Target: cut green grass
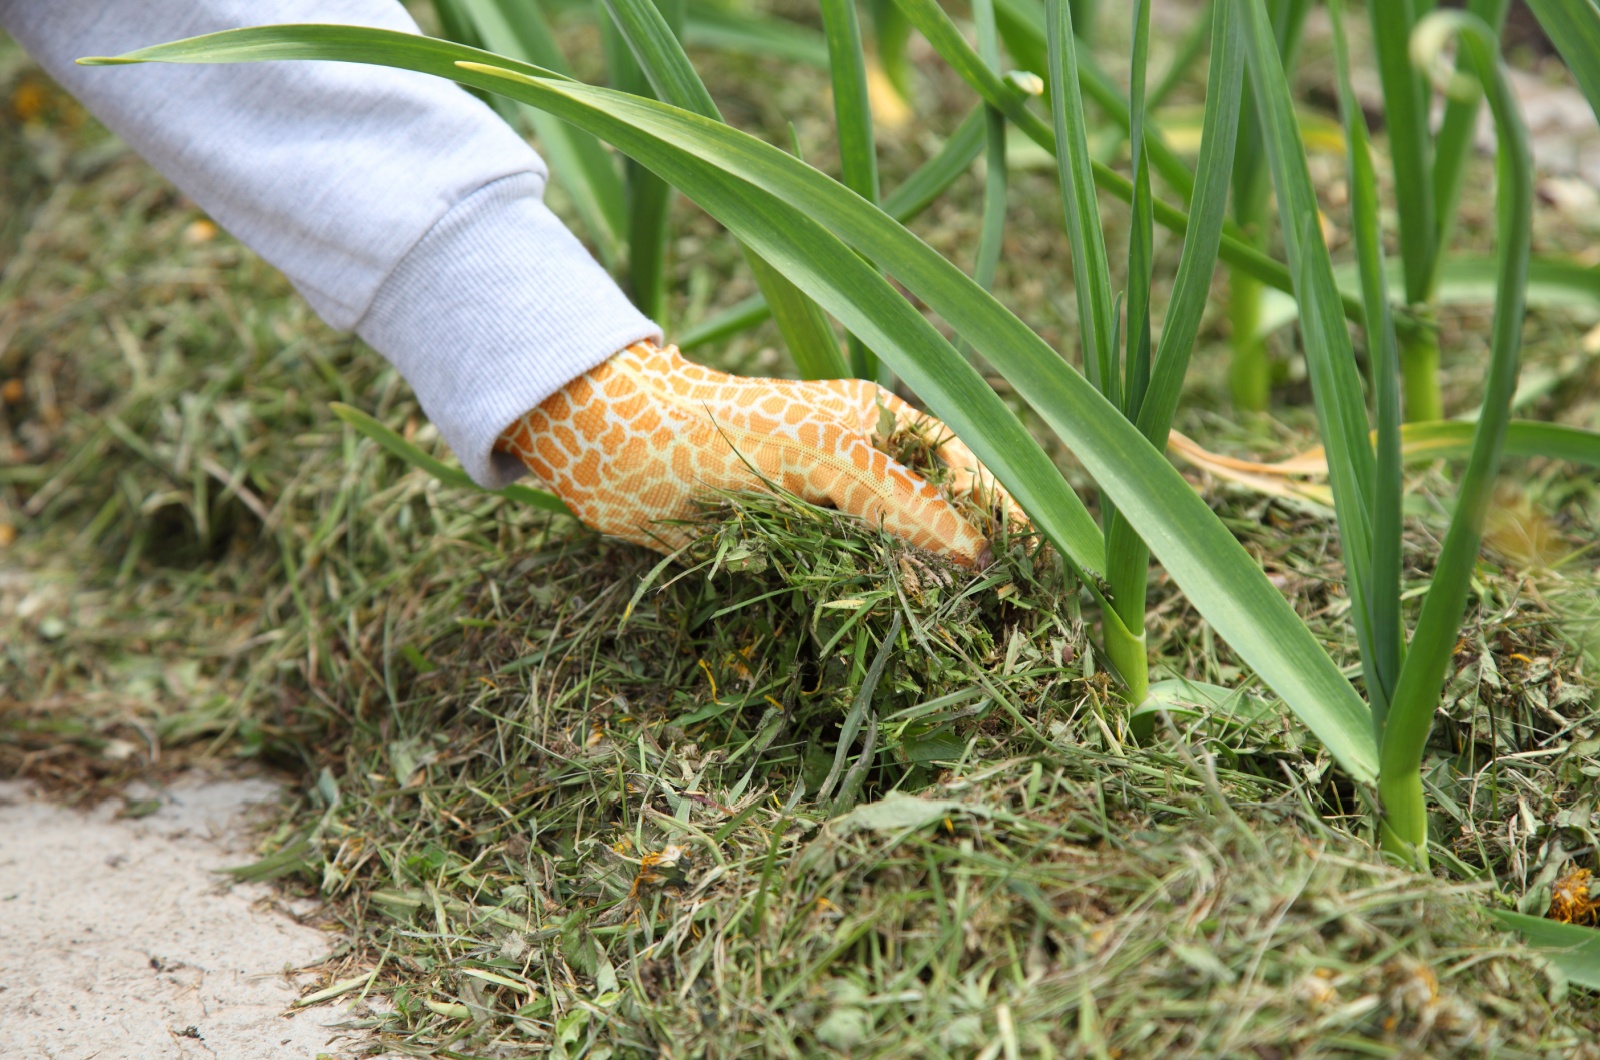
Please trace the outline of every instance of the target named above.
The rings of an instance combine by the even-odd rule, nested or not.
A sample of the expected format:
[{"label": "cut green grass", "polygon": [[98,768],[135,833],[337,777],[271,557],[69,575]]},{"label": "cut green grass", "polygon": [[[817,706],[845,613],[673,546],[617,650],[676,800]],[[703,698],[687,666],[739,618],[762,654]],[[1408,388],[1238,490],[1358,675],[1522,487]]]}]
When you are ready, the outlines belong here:
[{"label": "cut green grass", "polygon": [[[744,497],[711,516],[708,538],[677,565],[585,535],[569,521],[435,481],[333,415],[334,400],[362,409],[393,435],[451,466],[402,383],[359,345],[326,333],[274,275],[226,240],[183,241],[195,214],[129,158],[74,149],[54,185],[30,175],[17,207],[32,268],[8,271],[3,309],[21,324],[0,360],[0,381],[24,380],[25,400],[0,407],[0,442],[27,454],[0,469],[0,518],[22,534],[0,557],[0,762],[71,790],[213,747],[295,768],[306,796],[261,843],[262,871],[325,900],[351,933],[315,994],[368,982],[385,1003],[362,1015],[397,1049],[476,1056],[553,1050],[970,1055],[988,1048],[1135,1055],[1151,1046],[1189,1056],[1293,1047],[1303,1054],[1580,1055],[1600,1027],[1592,998],[1484,917],[1485,905],[1543,914],[1555,879],[1594,858],[1591,820],[1600,761],[1593,701],[1596,494],[1593,476],[1541,461],[1518,465],[1525,497],[1489,530],[1423,767],[1437,880],[1385,867],[1368,843],[1370,820],[1337,769],[1158,570],[1152,571],[1147,632],[1155,677],[1245,689],[1237,709],[1195,692],[1138,748],[1076,609],[1088,603],[1050,554],[1020,540],[1004,552],[1006,584],[982,584],[823,511]],[[1206,500],[1344,669],[1355,669],[1341,556],[1325,512],[1221,489]],[[1011,193],[1013,255],[999,264],[995,290],[1042,334],[1061,335],[1038,279],[1053,268],[1054,182],[1019,171]],[[1529,320],[1530,361],[1551,379],[1536,414],[1594,426],[1594,366],[1574,356],[1576,324],[1550,312]],[[717,313],[753,290],[732,245],[682,201],[673,224],[703,245],[678,267],[678,312]],[[1408,617],[1430,584],[1455,485],[1437,464],[1408,478],[1401,592]],[[1231,425],[1203,375],[1175,418],[1193,436],[1257,456],[1300,451],[1315,439],[1305,423]],[[857,812],[832,826],[815,797],[898,611],[900,625],[830,796],[857,775]],[[932,246],[970,249],[981,226],[982,184],[963,177],[917,230]],[[883,134],[888,188],[939,145]],[[706,352],[722,365],[777,365],[744,336]],[[806,158],[828,159],[829,122],[798,126]],[[826,76],[801,70],[784,90],[815,97]],[[932,65],[919,74],[964,104],[953,78]],[[1464,399],[1482,382],[1460,364],[1450,383]],[[245,476],[195,484],[207,463]],[[680,847],[639,884],[640,860]],[[1445,322],[1467,337],[1488,327],[1471,316]],[[1158,278],[1178,256],[1156,237]],[[779,679],[801,684],[790,715]]]}]

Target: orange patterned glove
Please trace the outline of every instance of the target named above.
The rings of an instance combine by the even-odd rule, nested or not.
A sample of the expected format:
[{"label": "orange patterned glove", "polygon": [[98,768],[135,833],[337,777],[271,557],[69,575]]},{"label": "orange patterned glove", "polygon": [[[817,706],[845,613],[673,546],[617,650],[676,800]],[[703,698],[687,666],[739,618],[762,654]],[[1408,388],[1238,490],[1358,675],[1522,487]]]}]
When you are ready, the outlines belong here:
[{"label": "orange patterned glove", "polygon": [[514,454],[586,524],[602,532],[659,550],[676,547],[689,539],[685,530],[662,522],[690,517],[694,497],[716,490],[764,489],[763,479],[806,500],[859,516],[921,547],[944,553],[964,565],[988,565],[987,541],[932,484],[873,446],[881,424],[892,418],[898,430],[911,428],[928,440],[949,470],[946,486],[954,496],[969,495],[1016,510],[967,448],[936,419],[923,415],[878,385],[860,380],[799,381],[732,376],[685,361],[676,348],[641,341],[568,384],[502,432],[496,448]]}]

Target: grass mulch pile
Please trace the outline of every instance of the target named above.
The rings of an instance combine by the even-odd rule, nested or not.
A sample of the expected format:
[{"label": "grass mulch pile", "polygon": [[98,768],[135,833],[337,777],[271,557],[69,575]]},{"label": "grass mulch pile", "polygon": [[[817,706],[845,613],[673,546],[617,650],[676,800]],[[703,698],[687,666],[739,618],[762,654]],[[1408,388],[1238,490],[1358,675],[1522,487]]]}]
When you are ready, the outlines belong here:
[{"label": "grass mulch pile", "polygon": [[[0,94],[20,119],[0,132],[0,253],[0,773],[28,776],[69,799],[116,796],[125,780],[223,757],[292,770],[298,796],[241,874],[321,897],[341,940],[313,997],[366,1002],[352,1016],[395,1052],[449,1056],[803,1055],[1088,1056],[1599,1055],[1600,1006],[1486,916],[1495,905],[1541,914],[1574,868],[1595,868],[1600,725],[1594,705],[1599,495],[1591,478],[1558,465],[1523,465],[1492,529],[1427,766],[1437,873],[1423,878],[1381,862],[1359,796],[1155,570],[1149,628],[1156,675],[1244,688],[1237,702],[1173,710],[1142,743],[1095,654],[1076,586],[1053,553],[1020,532],[999,541],[997,567],[971,573],[795,500],[734,495],[703,513],[704,535],[672,563],[492,497],[446,488],[387,456],[332,416],[330,401],[353,403],[429,451],[443,452],[403,382],[369,350],[322,327],[279,278],[84,118],[12,49],[0,54]],[[1341,663],[1355,663],[1331,517],[1318,508],[1196,480]],[[1590,319],[1549,311],[1529,325],[1530,415],[1596,427],[1594,362],[1571,353]],[[1207,409],[1225,352],[1209,327],[1183,429],[1210,445],[1274,459],[1310,444],[1305,409],[1239,425]],[[1060,220],[1047,176],[1021,170],[1015,210],[1040,216],[1009,249],[1001,284],[1054,341],[1069,330],[1044,293],[1060,240],[1026,241]],[[680,203],[680,319],[687,324],[748,292],[700,254],[715,229]],[[1410,481],[1407,586],[1422,595],[1451,495],[1448,467]],[[918,225],[937,246],[971,242],[980,187],[969,177]],[[782,99],[737,99],[743,60],[710,60],[735,120],[787,137]],[[748,372],[778,365],[770,330],[706,355]],[[926,154],[925,129],[885,135],[888,174]],[[1465,354],[1449,374],[1455,403],[1471,399],[1474,365]],[[820,74],[801,70],[781,92],[817,95]],[[1451,347],[1478,325],[1464,312],[1445,320]]]},{"label": "grass mulch pile", "polygon": [[1343,1055],[1360,1046],[1550,1056],[1587,1047],[1593,1015],[1481,912],[1488,885],[1426,879],[1380,864],[1368,842],[1325,824],[1319,814],[1341,797],[1323,762],[1280,717],[1241,740],[1231,714],[1204,715],[1138,748],[1076,623],[1059,569],[1018,542],[983,576],[944,566],[801,505],[743,497],[682,564],[665,570],[635,550],[566,543],[519,556],[443,614],[419,614],[390,628],[417,671],[390,702],[374,672],[349,706],[353,736],[250,874],[319,879],[351,941],[327,973],[332,989],[380,991],[394,1007],[369,1023],[411,1041],[488,1056],[538,1043],[579,1051],[812,1055],[820,1048],[861,1055],[970,1055],[987,1047],[1129,1056],[1172,1048],[1200,1054]]}]

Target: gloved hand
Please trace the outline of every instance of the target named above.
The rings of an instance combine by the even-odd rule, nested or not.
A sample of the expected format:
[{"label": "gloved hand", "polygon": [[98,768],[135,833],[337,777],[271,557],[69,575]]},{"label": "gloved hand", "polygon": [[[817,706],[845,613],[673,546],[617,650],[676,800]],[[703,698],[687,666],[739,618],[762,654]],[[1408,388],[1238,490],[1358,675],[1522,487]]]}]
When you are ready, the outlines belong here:
[{"label": "gloved hand", "polygon": [[683,529],[662,523],[692,514],[692,498],[712,490],[764,489],[763,478],[811,503],[831,505],[968,566],[986,566],[991,559],[987,541],[933,485],[873,445],[882,425],[918,430],[949,469],[946,485],[952,496],[971,495],[986,507],[998,502],[1016,510],[971,452],[940,423],[873,383],[861,380],[797,381],[733,376],[687,362],[676,349],[641,341],[573,381],[504,430],[496,448],[514,454],[586,524],[602,532],[659,550],[678,546],[688,539]]}]

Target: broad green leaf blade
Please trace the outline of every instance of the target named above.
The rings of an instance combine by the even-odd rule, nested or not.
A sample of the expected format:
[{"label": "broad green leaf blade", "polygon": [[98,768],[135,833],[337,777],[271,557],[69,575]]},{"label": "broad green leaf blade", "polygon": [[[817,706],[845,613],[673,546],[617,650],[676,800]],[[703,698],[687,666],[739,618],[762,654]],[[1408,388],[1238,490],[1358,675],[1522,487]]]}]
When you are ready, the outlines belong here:
[{"label": "broad green leaf blade", "polygon": [[1078,86],[1076,52],[1068,0],[1047,0],[1049,88],[1059,183],[1073,267],[1073,286],[1079,310],[1078,326],[1086,375],[1116,407],[1121,405],[1121,384],[1114,369],[1112,296],[1110,275],[1087,140],[1087,123]]},{"label": "broad green leaf blade", "polygon": [[1383,109],[1392,164],[1407,302],[1416,303],[1426,301],[1429,275],[1435,253],[1436,219],[1431,166],[1427,103],[1424,80],[1410,63],[1409,44],[1416,18],[1414,0],[1385,0],[1367,5],[1383,99]]},{"label": "broad green leaf blade", "polygon": [[[601,0],[622,34],[658,99],[684,109],[718,120],[721,115],[704,84],[684,54],[676,29],[653,0]],[[672,9],[681,10],[675,2]]]},{"label": "broad green leaf blade", "polygon": [[[301,26],[238,30],[131,53],[121,61],[248,61],[260,53],[275,58],[345,58],[440,73],[541,106],[656,166],[743,236],[762,236],[764,248],[785,248],[785,264],[854,329],[859,328],[936,413],[964,438],[1068,557],[1093,558],[1103,546],[1092,521],[1052,465],[994,393],[910,304],[850,250],[831,241],[830,229],[864,249],[978,349],[1047,420],[1126,515],[1204,616],[1311,729],[1357,782],[1374,780],[1376,756],[1365,707],[1317,641],[1253,560],[1165,458],[1031,330],[962,273],[886,215],[786,153],[730,128],[651,101],[593,87],[561,83],[455,45],[440,51],[408,35],[347,27]],[[455,57],[470,63],[497,63],[498,69],[453,66]]]},{"label": "broad green leaf blade", "polygon": [[[1268,192],[1271,187],[1270,174],[1265,166],[1262,132],[1254,98],[1249,96],[1242,102],[1239,143],[1236,148],[1234,178],[1235,214],[1247,231],[1257,228],[1265,219]],[[1303,34],[1304,21],[1309,7],[1308,0],[1270,0],[1269,12],[1272,35],[1282,67],[1286,71],[1293,70]],[[1265,242],[1265,233],[1256,231],[1253,238],[1256,243]]]},{"label": "broad green leaf blade", "polygon": [[[631,159],[625,163],[627,190],[626,238],[628,262],[627,284],[630,296],[641,313],[667,329],[669,224],[672,189],[655,174]],[[650,95],[657,90],[636,58],[637,50],[616,18],[601,12],[599,29],[611,86],[633,94]],[[656,8],[650,7],[656,21],[665,24]]]},{"label": "broad green leaf blade", "polygon": [[1600,992],[1600,929],[1561,922],[1506,910],[1490,910],[1490,914],[1506,928],[1520,933],[1532,947],[1550,959],[1570,982]]},{"label": "broad green leaf blade", "polygon": [[1375,733],[1380,738],[1404,652],[1405,632],[1400,618],[1402,571],[1402,479],[1399,351],[1387,291],[1377,183],[1365,119],[1352,87],[1342,0],[1328,0],[1333,29],[1340,109],[1344,121],[1352,222],[1362,289],[1370,380],[1376,409],[1376,452],[1372,499],[1372,557],[1366,596],[1371,626],[1373,655],[1365,660],[1368,696],[1372,707]]},{"label": "broad green leaf blade", "polygon": [[[1527,296],[1529,304],[1544,308],[1570,308],[1591,311],[1600,310],[1600,268],[1561,258],[1529,258]],[[1498,258],[1461,255],[1448,258],[1441,268],[1437,299],[1441,304],[1493,304],[1498,288]]]},{"label": "broad green leaf blade", "polygon": [[1328,456],[1330,484],[1335,500],[1353,624],[1366,658],[1373,638],[1365,592],[1370,579],[1371,530],[1370,505],[1375,475],[1364,396],[1345,322],[1339,312],[1340,295],[1318,221],[1318,207],[1275,34],[1262,0],[1240,0],[1250,81],[1261,126],[1263,147],[1271,169],[1283,236],[1301,308],[1301,332],[1322,440]]},{"label": "broad green leaf blade", "polygon": [[[719,122],[721,115],[699,75],[693,68],[673,32],[651,0],[602,0],[629,44],[640,66],[661,100]],[[841,378],[851,374],[824,312],[784,277],[783,272],[747,253],[747,259],[792,357],[803,378]]]},{"label": "broad green leaf blade", "polygon": [[1482,531],[1502,453],[1517,379],[1532,224],[1532,168],[1526,133],[1498,55],[1496,39],[1485,23],[1466,12],[1435,12],[1419,24],[1412,46],[1421,66],[1433,60],[1450,37],[1482,86],[1496,125],[1498,141],[1496,202],[1499,285],[1491,329],[1491,359],[1471,454],[1461,480],[1456,506],[1395,692],[1381,746],[1380,793],[1384,802],[1386,844],[1411,854],[1425,864],[1426,820],[1418,771],[1449,666],[1477,560]]},{"label": "broad green leaf blade", "polygon": [[843,183],[868,201],[876,203],[879,199],[879,180],[877,156],[861,35],[854,0],[820,0],[828,52]]},{"label": "broad green leaf blade", "polygon": [[[597,140],[539,110],[523,105],[523,113],[534,129],[554,177],[567,193],[608,267],[613,267],[620,257],[626,223],[626,195],[615,159]],[[458,0],[463,12],[470,18],[489,50],[566,74],[571,73],[536,0]]]},{"label": "broad green leaf blade", "polygon": [[572,515],[570,509],[556,496],[546,491],[515,484],[496,490],[488,490],[478,485],[460,468],[448,465],[426,453],[360,409],[335,401],[329,407],[340,419],[393,455],[427,473],[445,485],[499,495],[526,505],[561,514]]},{"label": "broad green leaf blade", "polygon": [[[1312,0],[1274,0],[1272,18],[1278,50],[1286,70],[1294,68],[1297,62],[1298,52],[1304,37],[1304,24],[1313,4]],[[1420,0],[1431,4],[1434,0]]]},{"label": "broad green leaf blade", "polygon": [[1204,719],[1222,731],[1240,731],[1275,722],[1283,713],[1284,705],[1279,701],[1238,688],[1232,688],[1180,678],[1174,678],[1152,683],[1147,698],[1129,714],[1129,724],[1137,739],[1145,741],[1152,735],[1160,713],[1165,712],[1176,718]]},{"label": "broad green leaf blade", "polygon": [[1596,115],[1600,118],[1600,3],[1595,0],[1528,0],[1528,4],[1582,89]]},{"label": "broad green leaf blade", "polygon": [[[987,106],[979,104],[962,122],[934,155],[928,159],[885,197],[881,205],[885,212],[906,225],[921,213],[968,169],[985,147]],[[677,343],[685,350],[721,340],[760,324],[772,315],[763,295],[757,293],[713,317],[677,335]]]},{"label": "broad green leaf blade", "polygon": [[[829,68],[832,87],[843,183],[869,202],[878,203],[880,195],[877,153],[861,35],[854,0],[822,0],[822,13],[829,52]],[[859,378],[876,379],[879,371],[876,356],[853,334],[848,340],[851,372]]]},{"label": "broad green leaf blade", "polygon": [[[330,24],[291,24],[216,32],[136,50],[117,56],[94,56],[78,58],[77,65],[89,66],[131,65],[148,62],[221,63],[311,59],[389,65],[445,76],[461,61],[493,61],[531,77],[555,81],[572,80],[555,71],[443,39],[361,27]],[[403,64],[383,61],[379,56],[405,60]]]}]

